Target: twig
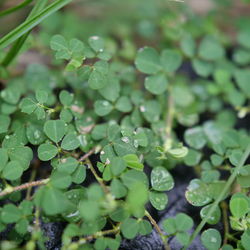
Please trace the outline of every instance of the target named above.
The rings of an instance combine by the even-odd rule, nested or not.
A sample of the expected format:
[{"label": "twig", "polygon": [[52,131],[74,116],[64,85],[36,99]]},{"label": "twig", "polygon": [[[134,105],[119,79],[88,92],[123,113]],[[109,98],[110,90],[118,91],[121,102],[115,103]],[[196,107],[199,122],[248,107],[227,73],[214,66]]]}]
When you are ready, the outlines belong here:
[{"label": "twig", "polygon": [[99,238],[105,235],[115,234],[119,232],[120,230],[120,224],[119,222],[118,226],[113,229],[102,231],[96,233],[92,235],[86,237],[79,240],[79,244],[83,244],[87,242],[85,241],[90,241],[94,239]]},{"label": "twig", "polygon": [[86,162],[89,168],[98,182],[102,188],[104,192],[104,193],[109,194],[109,191],[107,187],[104,183],[102,178],[98,176],[98,175],[93,166],[90,160],[89,159],[88,157],[86,160]]},{"label": "twig", "polygon": [[170,248],[167,242],[164,234],[154,219],[146,209],[145,214],[145,215],[149,220],[150,222],[154,227],[160,236],[163,242],[165,249],[166,250],[170,250]]},{"label": "twig", "polygon": [[21,190],[36,186],[45,185],[47,182],[48,184],[49,178],[45,179],[44,179],[36,181],[25,183],[21,185],[14,187],[9,186],[5,188],[1,193],[0,191],[0,197],[3,196],[10,194],[17,191],[21,191]]},{"label": "twig", "polygon": [[[27,200],[30,200],[31,196],[31,194],[32,186],[29,186],[27,190],[26,197]],[[31,178],[30,176],[29,183],[30,183],[34,181],[36,176],[36,170],[33,170],[31,173]]]},{"label": "twig", "polygon": [[97,147],[95,147],[93,148],[79,159],[78,161],[81,162],[87,159],[88,157],[96,152]]},{"label": "twig", "polygon": [[228,207],[226,202],[224,200],[221,204],[222,211],[223,217],[224,230],[224,234],[223,245],[226,244],[227,244],[228,237],[229,233],[229,229],[228,216],[227,211]]}]

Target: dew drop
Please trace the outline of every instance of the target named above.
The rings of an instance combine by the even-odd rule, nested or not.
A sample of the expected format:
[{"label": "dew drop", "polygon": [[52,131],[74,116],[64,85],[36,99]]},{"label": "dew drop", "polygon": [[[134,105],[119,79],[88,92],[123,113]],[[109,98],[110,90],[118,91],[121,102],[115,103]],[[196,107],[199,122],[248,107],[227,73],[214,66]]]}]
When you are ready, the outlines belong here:
[{"label": "dew drop", "polygon": [[34,137],[35,139],[39,139],[41,135],[41,132],[38,130],[37,129],[34,133]]},{"label": "dew drop", "polygon": [[103,106],[108,106],[109,105],[108,101],[104,101],[102,102]]},{"label": "dew drop", "polygon": [[141,112],[145,112],[146,110],[145,106],[140,106],[140,110]]},{"label": "dew drop", "polygon": [[99,37],[97,36],[92,36],[91,39],[94,40],[99,40]]},{"label": "dew drop", "polygon": [[126,143],[129,143],[129,138],[127,137],[122,137],[122,139],[121,140]]},{"label": "dew drop", "polygon": [[77,212],[71,213],[68,215],[67,216],[68,218],[76,216],[79,214],[79,211],[75,211]]},{"label": "dew drop", "polygon": [[218,240],[214,237],[211,237],[211,241],[212,243],[216,243],[217,241]]}]

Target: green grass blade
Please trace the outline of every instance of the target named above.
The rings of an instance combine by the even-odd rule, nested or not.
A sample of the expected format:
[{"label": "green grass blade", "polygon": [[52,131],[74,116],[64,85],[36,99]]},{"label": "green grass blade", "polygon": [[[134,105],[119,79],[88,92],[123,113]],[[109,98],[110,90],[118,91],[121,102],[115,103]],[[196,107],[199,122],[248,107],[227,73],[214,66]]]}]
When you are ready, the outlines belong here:
[{"label": "green grass blade", "polygon": [[63,7],[67,4],[73,0],[57,0],[51,4],[39,13],[33,17],[27,20],[20,25],[16,28],[0,39],[0,49],[2,49],[6,47],[24,34],[29,31],[44,20],[47,17],[52,14],[56,11]]},{"label": "green grass blade", "polygon": [[[28,37],[31,31],[32,30],[30,30],[19,38],[14,42],[11,48],[6,55],[3,60],[1,64],[3,67],[7,67],[13,60],[21,49],[23,45]],[[27,20],[31,19],[33,17],[41,11],[43,10],[43,9],[46,5],[48,1],[49,0],[38,0],[34,6],[26,19]]]},{"label": "green grass blade", "polygon": [[[237,167],[236,167],[231,175],[227,181],[226,184],[220,194],[217,198],[213,204],[210,208],[207,214],[200,223],[197,227],[196,229],[191,236],[189,243],[189,246],[202,229],[214,211],[215,209],[221,201],[222,199],[229,189],[237,176],[237,175],[242,167],[244,165],[250,154],[250,144],[249,144],[241,158],[241,159]],[[184,248],[185,249],[188,247]]]},{"label": "green grass blade", "polygon": [[8,9],[1,12],[0,13],[0,17],[2,17],[12,13],[19,10],[20,9],[28,5],[30,4],[28,3],[30,3],[34,0],[26,0],[21,3],[20,4]]}]

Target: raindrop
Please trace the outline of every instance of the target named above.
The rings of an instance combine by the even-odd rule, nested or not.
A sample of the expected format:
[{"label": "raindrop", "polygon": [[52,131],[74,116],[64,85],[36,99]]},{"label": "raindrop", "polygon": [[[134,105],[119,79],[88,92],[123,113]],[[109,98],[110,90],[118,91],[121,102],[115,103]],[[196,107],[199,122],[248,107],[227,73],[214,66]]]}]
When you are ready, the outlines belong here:
[{"label": "raindrop", "polygon": [[41,132],[38,130],[37,129],[34,133],[34,137],[35,139],[39,139],[41,135]]},{"label": "raindrop", "polygon": [[211,241],[212,243],[216,243],[217,241],[218,240],[214,237],[211,237]]},{"label": "raindrop", "polygon": [[94,40],[99,40],[99,37],[97,36],[92,36],[91,39]]},{"label": "raindrop", "polygon": [[109,102],[108,101],[104,101],[102,102],[103,106],[108,106],[109,104]]},{"label": "raindrop", "polygon": [[129,138],[127,137],[123,137],[121,140],[126,143],[129,143]]},{"label": "raindrop", "polygon": [[140,106],[140,110],[141,112],[145,112],[146,110],[145,106]]}]

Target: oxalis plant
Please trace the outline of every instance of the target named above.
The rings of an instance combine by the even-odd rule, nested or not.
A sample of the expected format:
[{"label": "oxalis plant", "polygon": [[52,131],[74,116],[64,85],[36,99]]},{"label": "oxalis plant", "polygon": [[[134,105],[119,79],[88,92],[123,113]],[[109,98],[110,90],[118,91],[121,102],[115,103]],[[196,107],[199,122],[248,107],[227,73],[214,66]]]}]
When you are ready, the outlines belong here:
[{"label": "oxalis plant", "polygon": [[[204,247],[210,250],[250,249],[250,202],[249,198],[250,176],[250,165],[246,164],[250,153],[249,127],[239,126],[241,120],[249,119],[250,39],[249,29],[239,29],[236,44],[219,34],[215,36],[202,31],[195,34],[183,24],[176,25],[181,31],[175,37],[174,28],[170,24],[166,44],[159,46],[144,46],[132,54],[133,46],[126,50],[129,43],[120,51],[114,40],[93,35],[87,39],[67,38],[60,34],[51,34],[48,51],[54,57],[48,65],[30,64],[20,76],[16,76],[8,67],[14,61],[33,28],[45,18],[70,2],[57,0],[48,5],[47,1],[37,1],[27,19],[22,24],[0,39],[0,49],[10,46],[1,57],[1,76],[3,83],[0,95],[0,151],[1,203],[0,230],[5,237],[1,244],[1,249],[46,249],[47,239],[41,225],[47,222],[64,222],[65,226],[61,238],[61,249],[118,249],[124,239],[133,239],[139,235],[149,235],[154,229],[159,235],[165,248],[170,250],[169,239],[175,238],[185,250],[198,235]],[[175,188],[175,177],[171,172],[178,165],[195,172],[196,178],[192,179],[186,189],[185,195],[187,202],[196,207],[200,207],[200,221],[196,227],[192,215],[181,213],[164,220],[160,226],[151,211],[168,211],[168,191]],[[19,5],[0,13],[0,17],[15,12],[33,1],[25,1]],[[184,68],[188,64],[195,76],[194,80]],[[227,47],[233,47],[232,58],[227,57]],[[223,223],[223,230],[219,231],[214,225]]]}]

